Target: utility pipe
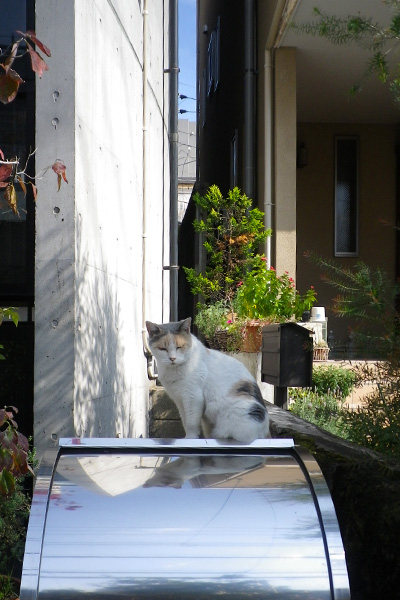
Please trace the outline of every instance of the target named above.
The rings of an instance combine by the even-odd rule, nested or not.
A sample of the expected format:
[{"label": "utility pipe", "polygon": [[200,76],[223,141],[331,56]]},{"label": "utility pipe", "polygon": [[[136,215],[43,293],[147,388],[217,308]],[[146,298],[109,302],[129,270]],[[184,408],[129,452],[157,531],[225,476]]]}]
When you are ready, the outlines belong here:
[{"label": "utility pipe", "polygon": [[177,321],[178,317],[178,200],[178,75],[179,71],[178,60],[178,0],[170,0],[169,5],[169,59],[170,89],[169,100],[170,104],[169,111],[169,135],[170,157],[170,264],[166,269],[170,271],[170,321]]},{"label": "utility pipe", "polygon": [[254,0],[245,0],[245,16],[244,20],[245,38],[245,64],[244,87],[244,108],[245,114],[244,151],[244,192],[250,199],[254,200],[255,188],[255,163],[254,158],[255,154],[254,150],[255,140],[255,68],[254,27],[255,21],[254,6]]},{"label": "utility pipe", "polygon": [[[272,167],[273,161],[273,136],[272,132],[273,124],[273,51],[267,48],[265,49],[264,72],[264,167],[264,205],[263,209],[264,215],[264,223],[265,229],[272,229],[272,208],[273,186],[273,171]],[[265,242],[265,254],[267,261],[267,268],[271,267],[272,263],[271,236],[268,236]]]}]

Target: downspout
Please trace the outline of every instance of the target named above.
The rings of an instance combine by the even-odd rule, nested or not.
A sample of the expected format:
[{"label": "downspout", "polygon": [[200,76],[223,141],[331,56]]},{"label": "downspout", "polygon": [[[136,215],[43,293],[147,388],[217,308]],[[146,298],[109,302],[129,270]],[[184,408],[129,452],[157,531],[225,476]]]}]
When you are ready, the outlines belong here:
[{"label": "downspout", "polygon": [[143,55],[142,78],[142,95],[143,99],[142,112],[142,129],[143,133],[142,150],[142,243],[142,339],[143,351],[147,361],[147,373],[149,379],[155,379],[154,367],[154,363],[151,351],[148,345],[146,325],[145,326],[146,316],[146,294],[147,280],[146,261],[147,239],[147,75],[147,62],[148,58],[147,45],[148,38],[147,25],[148,10],[147,9],[147,0],[143,1],[143,20],[142,24],[143,30]]},{"label": "downspout", "polygon": [[[273,51],[267,48],[265,49],[264,72],[264,80],[265,84],[264,91],[264,164],[264,205],[263,209],[264,215],[264,223],[265,229],[272,229],[272,209],[273,187],[273,171],[272,167],[273,161],[273,134],[272,130],[273,126]],[[265,242],[265,253],[267,266],[268,268],[272,266],[271,236],[268,236]]]},{"label": "downspout", "polygon": [[254,45],[255,7],[254,0],[245,0],[245,64],[244,87],[244,110],[245,114],[244,119],[245,128],[244,137],[244,192],[250,199],[254,200],[255,186],[255,165],[254,163],[255,125],[255,49]]},{"label": "downspout", "polygon": [[163,267],[170,271],[170,321],[177,321],[178,317],[178,206],[178,75],[179,71],[178,60],[178,0],[169,0],[169,69],[170,79],[169,102],[170,102],[169,113],[170,171],[170,263],[168,267]]}]

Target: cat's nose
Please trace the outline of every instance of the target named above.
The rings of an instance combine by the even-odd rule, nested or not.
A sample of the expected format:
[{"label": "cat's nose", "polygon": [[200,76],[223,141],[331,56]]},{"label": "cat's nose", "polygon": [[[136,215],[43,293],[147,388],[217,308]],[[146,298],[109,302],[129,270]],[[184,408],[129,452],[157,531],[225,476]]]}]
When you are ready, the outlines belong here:
[{"label": "cat's nose", "polygon": [[170,360],[173,364],[175,362],[176,358],[177,357],[171,356],[170,355]]}]

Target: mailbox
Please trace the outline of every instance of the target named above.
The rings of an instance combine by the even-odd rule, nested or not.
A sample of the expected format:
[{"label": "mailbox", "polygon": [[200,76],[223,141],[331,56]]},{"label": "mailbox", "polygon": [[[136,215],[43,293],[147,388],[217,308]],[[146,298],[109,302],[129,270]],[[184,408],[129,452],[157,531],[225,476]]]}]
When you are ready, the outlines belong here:
[{"label": "mailbox", "polygon": [[262,329],[262,354],[261,381],[283,388],[292,387],[307,387],[312,385],[313,344],[311,331],[295,323],[267,324]]}]

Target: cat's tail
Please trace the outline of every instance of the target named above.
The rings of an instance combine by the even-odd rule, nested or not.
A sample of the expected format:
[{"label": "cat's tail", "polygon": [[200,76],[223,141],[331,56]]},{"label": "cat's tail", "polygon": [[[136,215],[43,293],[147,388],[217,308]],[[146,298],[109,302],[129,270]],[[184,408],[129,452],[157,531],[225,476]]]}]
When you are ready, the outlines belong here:
[{"label": "cat's tail", "polygon": [[247,380],[241,380],[234,385],[230,392],[231,401],[229,404],[229,413],[219,415],[213,429],[212,436],[221,439],[230,438],[243,443],[249,443],[257,439],[269,437],[269,421],[268,412],[263,399],[260,389],[255,381]]}]

